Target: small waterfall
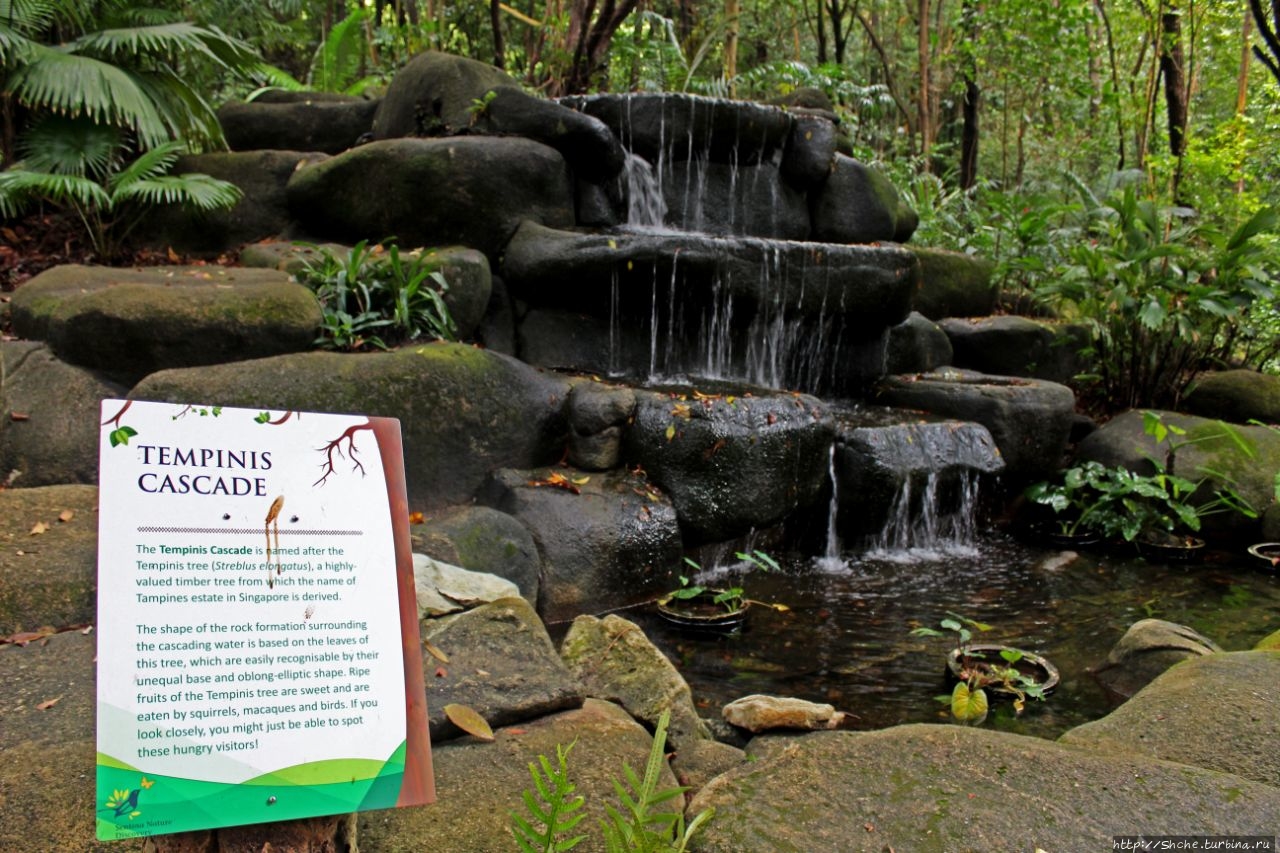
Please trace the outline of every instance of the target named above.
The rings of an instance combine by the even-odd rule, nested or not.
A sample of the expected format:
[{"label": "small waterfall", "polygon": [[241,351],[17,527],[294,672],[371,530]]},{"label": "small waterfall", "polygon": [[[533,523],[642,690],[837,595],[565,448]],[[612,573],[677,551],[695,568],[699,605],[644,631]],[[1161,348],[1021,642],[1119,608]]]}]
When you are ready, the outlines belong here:
[{"label": "small waterfall", "polygon": [[828,511],[826,541],[823,556],[818,559],[818,566],[828,571],[842,570],[846,565],[841,556],[841,542],[838,530],[839,487],[836,466],[836,445],[834,441],[830,448],[829,459],[829,475],[831,486],[831,497]]},{"label": "small waterfall", "polygon": [[627,224],[639,227],[660,227],[664,225],[667,208],[658,178],[653,167],[640,156],[628,152],[625,173],[628,190],[628,209]]},{"label": "small waterfall", "polygon": [[945,556],[975,555],[976,519],[979,488],[978,474],[970,469],[961,473],[947,478],[950,494],[943,494],[942,477],[938,471],[930,471],[925,475],[922,490],[913,485],[916,479],[910,476],[904,478],[883,529],[872,541],[869,556],[879,559],[908,562]]}]

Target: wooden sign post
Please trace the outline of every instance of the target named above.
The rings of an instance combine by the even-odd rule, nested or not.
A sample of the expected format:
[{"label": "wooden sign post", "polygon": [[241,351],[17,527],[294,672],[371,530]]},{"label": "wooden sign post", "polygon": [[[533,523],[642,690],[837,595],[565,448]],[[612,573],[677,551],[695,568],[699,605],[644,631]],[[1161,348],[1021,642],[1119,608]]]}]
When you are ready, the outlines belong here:
[{"label": "wooden sign post", "polygon": [[434,799],[399,425],[394,419],[111,400],[102,407],[98,583],[97,836],[107,840],[428,803]]}]

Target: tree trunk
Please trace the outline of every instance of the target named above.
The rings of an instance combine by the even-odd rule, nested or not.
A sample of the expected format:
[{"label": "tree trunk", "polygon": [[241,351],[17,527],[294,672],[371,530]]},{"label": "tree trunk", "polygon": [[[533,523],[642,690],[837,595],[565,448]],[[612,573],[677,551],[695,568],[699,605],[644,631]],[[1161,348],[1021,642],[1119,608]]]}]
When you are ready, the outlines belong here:
[{"label": "tree trunk", "polygon": [[505,70],[505,42],[501,18],[500,0],[490,0],[490,20],[493,32],[494,52],[494,66],[500,70]]},{"label": "tree trunk", "polygon": [[979,147],[979,110],[981,93],[977,80],[977,65],[973,47],[978,41],[976,0],[963,0],[962,19],[967,43],[962,73],[964,84],[960,170],[960,187],[965,190],[971,189],[976,183]]},{"label": "tree trunk", "polygon": [[1280,84],[1280,2],[1272,1],[1273,18],[1269,23],[1262,7],[1261,0],[1249,0],[1250,9],[1261,38],[1266,48],[1265,52],[1261,46],[1254,45],[1253,52]]},{"label": "tree trunk", "polygon": [[1164,81],[1170,153],[1179,159],[1184,155],[1188,115],[1186,69],[1182,39],[1181,12],[1178,7],[1178,0],[1168,0],[1168,5],[1161,13],[1162,48],[1160,54],[1160,71]]},{"label": "tree trunk", "polygon": [[1117,170],[1124,170],[1126,163],[1126,132],[1124,122],[1124,112],[1120,101],[1121,87],[1113,33],[1109,16],[1106,9],[1105,0],[1095,0],[1095,7],[1103,24],[1108,54],[1116,118],[1117,142],[1117,151],[1118,157]]},{"label": "tree trunk", "polygon": [[[1252,16],[1247,10],[1243,17],[1241,29],[1241,50],[1240,65],[1237,80],[1237,96],[1235,108],[1235,115],[1238,123],[1243,119],[1247,105],[1248,79],[1250,64],[1252,34],[1251,30]],[[1243,162],[1241,162],[1236,164],[1239,172],[1235,186],[1235,193],[1239,195],[1243,194],[1245,186]]]},{"label": "tree trunk", "polygon": [[739,0],[725,0],[725,8],[726,30],[724,46],[724,78],[729,87],[730,96],[734,95],[734,80],[737,74],[737,59],[739,35]]},{"label": "tree trunk", "polygon": [[827,63],[827,43],[825,25],[825,21],[824,0],[816,0],[817,10],[816,26],[817,46],[817,61],[819,65]]},{"label": "tree trunk", "polygon": [[929,160],[931,144],[931,112],[930,93],[931,83],[929,23],[930,0],[918,0],[918,67],[919,71],[918,124],[920,140],[920,151],[923,171],[927,173],[931,171]]}]

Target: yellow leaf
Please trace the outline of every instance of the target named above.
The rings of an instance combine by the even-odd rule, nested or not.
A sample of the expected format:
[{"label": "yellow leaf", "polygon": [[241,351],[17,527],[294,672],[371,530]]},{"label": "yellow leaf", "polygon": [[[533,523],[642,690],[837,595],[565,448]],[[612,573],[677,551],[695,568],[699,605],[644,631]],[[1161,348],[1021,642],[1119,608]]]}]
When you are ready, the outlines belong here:
[{"label": "yellow leaf", "polygon": [[39,703],[36,707],[39,710],[47,710],[57,704],[62,697],[60,696]]},{"label": "yellow leaf", "polygon": [[37,521],[30,531],[30,535],[40,535],[44,533],[49,529],[49,525],[41,521]]},{"label": "yellow leaf", "polygon": [[570,481],[577,485],[582,485],[587,484],[590,480],[590,476],[585,476],[578,478],[574,478]]},{"label": "yellow leaf", "polygon": [[494,741],[494,737],[491,727],[478,713],[468,706],[457,704],[449,704],[444,706],[443,710],[446,716],[452,723],[465,732],[483,741],[490,742]]},{"label": "yellow leaf", "polygon": [[449,658],[445,653],[429,641],[425,640],[423,642],[423,646],[431,656],[442,663],[449,663]]},{"label": "yellow leaf", "polygon": [[665,436],[668,442],[672,440],[675,435],[676,429],[674,424],[669,424],[665,431]]},{"label": "yellow leaf", "polygon": [[74,511],[69,509],[61,511],[58,517],[58,521],[65,523],[70,522],[74,516]]}]

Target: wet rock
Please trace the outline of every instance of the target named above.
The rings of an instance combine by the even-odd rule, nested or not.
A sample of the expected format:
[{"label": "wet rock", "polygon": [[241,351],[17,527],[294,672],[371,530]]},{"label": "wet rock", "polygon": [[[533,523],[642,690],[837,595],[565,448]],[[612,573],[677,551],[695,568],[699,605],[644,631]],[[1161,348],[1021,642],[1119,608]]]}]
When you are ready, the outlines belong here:
[{"label": "wet rock", "polygon": [[608,322],[597,317],[569,310],[534,308],[529,310],[520,318],[516,332],[519,356],[526,362],[541,367],[601,375],[614,373],[613,365],[633,365],[648,361],[649,339],[636,328],[610,328]]},{"label": "wet rock", "polygon": [[812,190],[821,186],[828,178],[836,153],[836,123],[825,116],[809,114],[796,114],[780,167],[782,174],[790,184],[801,190]]},{"label": "wet rock", "polygon": [[692,797],[713,779],[746,761],[746,754],[739,748],[713,740],[693,739],[686,740],[671,759],[671,768],[681,785],[688,788],[686,796]]},{"label": "wet rock", "polygon": [[952,345],[946,333],[937,325],[919,313],[913,311],[904,321],[889,330],[889,339],[885,362],[885,371],[888,375],[929,372],[941,367],[951,365],[953,356]]},{"label": "wet rock", "polygon": [[321,315],[315,295],[276,270],[219,267],[183,266],[126,269],[67,265],[53,268],[28,281],[12,296],[14,329],[20,336],[45,340],[61,359],[86,367],[123,382],[131,383],[156,370],[206,365],[311,349]]},{"label": "wet rock", "polygon": [[1222,652],[1218,645],[1189,627],[1158,619],[1143,619],[1133,624],[1109,652],[1106,661],[1094,671],[1095,677],[1106,689],[1123,699],[1128,699],[1173,665],[1193,658]]},{"label": "wet rock", "polygon": [[[0,549],[0,638],[21,631],[33,631],[46,626],[57,628],[89,624],[95,620],[97,545],[97,487],[85,485],[68,485],[0,490]],[[44,534],[31,536],[32,529],[41,522],[48,526]],[[70,512],[69,521],[59,521],[60,515]]]},{"label": "wet rock", "polygon": [[581,681],[588,696],[617,702],[634,717],[654,727],[664,711],[670,711],[669,742],[678,750],[697,740],[709,739],[709,732],[698,716],[689,686],[662,652],[654,646],[636,624],[615,615],[609,615],[601,619],[591,616],[578,616],[561,644],[560,654],[570,669]]},{"label": "wet rock", "polygon": [[453,703],[469,706],[495,728],[582,706],[583,698],[581,687],[559,657],[543,625],[530,604],[520,597],[497,600],[457,614],[425,619],[422,624],[423,638],[449,658],[445,664],[424,651],[422,656],[425,674],[430,732],[433,742],[466,736],[464,732],[448,720],[443,707]]},{"label": "wet rock", "polygon": [[577,468],[601,471],[616,467],[620,461],[623,430],[633,415],[636,403],[634,391],[628,387],[606,385],[596,382],[580,382],[573,387],[567,403],[570,428],[569,462]]},{"label": "wet rock", "polygon": [[[1225,482],[1213,472],[1224,474],[1232,488],[1253,507],[1268,508],[1274,499],[1274,475],[1280,468],[1280,435],[1266,427],[1233,425],[1229,427],[1251,452],[1244,451],[1218,421],[1170,412],[1158,412],[1165,423],[1187,431],[1177,439],[1181,446],[1176,453],[1174,472],[1194,480],[1205,479],[1198,494],[1207,495]],[[1163,458],[1165,450],[1143,431],[1143,411],[1130,411],[1113,418],[1082,441],[1077,449],[1078,459],[1098,461],[1107,466],[1121,466],[1140,473],[1153,473],[1150,458]],[[1232,536],[1257,542],[1260,531],[1259,522],[1235,513],[1221,513],[1203,518],[1203,530],[1211,536]]]},{"label": "wet rock", "polygon": [[939,324],[950,340],[953,352],[953,362],[956,366],[994,375],[1032,377],[1065,384],[1086,368],[1080,352],[1090,344],[1090,333],[1086,326],[1079,324],[1050,323],[1023,317],[1005,315],[979,318],[946,318]]},{"label": "wet rock", "polygon": [[819,730],[836,728],[842,723],[845,715],[828,704],[811,702],[795,698],[755,694],[737,699],[723,707],[722,712],[725,720],[730,724],[754,733],[777,729]]},{"label": "wet rock", "polygon": [[887,241],[906,242],[918,223],[918,217],[900,198],[896,189],[881,172],[843,155],[836,155],[827,181],[811,198],[812,238],[821,242],[847,244]]},{"label": "wet rock", "polygon": [[1129,753],[1228,773],[1280,788],[1280,754],[1275,747],[1280,735],[1280,651],[1255,651],[1209,654],[1197,649],[1184,661],[1160,674],[1131,699],[1103,718],[1072,729],[1059,738],[1061,743],[1088,748],[1103,754]]},{"label": "wet rock", "polygon": [[509,515],[483,506],[464,506],[450,509],[429,518],[413,532],[415,548],[437,560],[507,579],[517,586],[520,594],[530,602],[538,601],[540,563],[535,543],[525,527]]},{"label": "wet rock", "polygon": [[29,341],[0,341],[0,480],[15,487],[31,487],[57,484],[96,483],[98,474],[98,445],[99,401],[124,396],[126,388],[83,368],[71,366],[55,357],[46,345]]},{"label": "wet rock", "polygon": [[[680,535],[675,512],[667,498],[651,488],[642,475],[619,471],[589,474],[571,469],[497,470],[479,498],[481,502],[512,515],[527,527],[537,545],[543,563],[538,611],[550,622],[565,621],[589,610],[610,610],[651,598],[667,585],[670,568],[680,560]],[[557,474],[563,481],[559,486],[550,479]]]},{"label": "wet rock", "polygon": [[279,150],[294,151],[314,151],[335,154],[353,146],[362,135],[370,131],[379,102],[375,100],[345,100],[337,101],[304,99],[285,102],[272,102],[259,99],[249,103],[237,101],[228,102],[218,109],[217,116],[231,151]]},{"label": "wet rock", "polygon": [[395,417],[401,420],[409,503],[413,510],[468,503],[495,467],[541,465],[561,457],[568,432],[561,412],[569,384],[507,357],[470,346],[438,342],[384,353],[352,354],[317,352],[219,365],[201,369],[160,371],[146,378],[130,392],[135,399],[176,402],[201,402],[284,411],[350,412]]},{"label": "wet rock", "polygon": [[1132,755],[1098,752],[995,731],[947,725],[907,725],[874,732],[817,732],[794,737],[770,737],[770,753],[712,780],[690,803],[691,812],[714,806],[717,814],[699,837],[695,849],[704,853],[794,850],[814,851],[955,850],[1105,850],[1114,835],[1133,834],[1136,827],[1159,826],[1161,833],[1214,835],[1240,832],[1242,827],[1269,827],[1280,804],[1280,788],[1227,774]]},{"label": "wet rock", "polygon": [[505,284],[500,277],[493,275],[491,279],[491,288],[490,299],[480,324],[476,331],[477,342],[491,351],[514,357],[517,353],[514,306]]},{"label": "wet rock", "polygon": [[805,240],[810,234],[810,217],[805,195],[783,180],[776,165],[742,166],[697,160],[673,162],[669,169],[669,177],[661,183],[667,209],[666,224],[678,229],[717,235],[742,235],[785,240]]},{"label": "wet rock", "polygon": [[1232,423],[1246,423],[1255,420],[1273,424],[1280,423],[1280,377],[1247,370],[1240,369],[1204,373],[1199,376],[1182,400],[1183,406],[1189,413],[1206,417],[1219,418]]},{"label": "wet rock", "polygon": [[327,155],[313,152],[287,151],[245,151],[241,152],[214,152],[184,155],[174,165],[173,174],[202,173],[233,184],[243,193],[240,199],[229,211],[192,211],[178,205],[163,206],[148,216],[139,232],[145,235],[145,244],[163,249],[170,247],[183,252],[210,257],[231,251],[242,244],[271,237],[293,237],[298,235],[287,205],[285,190],[289,179],[296,170],[306,165],[322,161]]},{"label": "wet rock", "polygon": [[492,574],[471,571],[415,553],[413,557],[415,585],[418,607],[420,616],[441,616],[505,598],[519,597],[520,593],[516,585],[510,581]]},{"label": "wet rock", "polygon": [[462,132],[471,126],[476,106],[492,90],[503,88],[519,89],[519,82],[490,64],[434,51],[426,51],[414,57],[396,73],[373,118],[372,133],[375,140],[417,136],[421,137],[442,136]]},{"label": "wet rock", "polygon": [[484,108],[476,113],[472,128],[474,132],[513,135],[529,138],[554,148],[562,154],[575,174],[590,182],[600,183],[617,176],[624,166],[626,154],[617,138],[603,122],[555,102],[536,98],[516,88],[496,88],[492,97],[486,95]]},{"label": "wet rock", "polygon": [[625,435],[624,456],[629,464],[639,464],[654,482],[670,495],[683,531],[690,541],[721,541],[775,524],[794,511],[813,504],[826,483],[830,448],[835,428],[824,403],[808,395],[760,392],[748,397],[677,395],[637,390],[635,420]]},{"label": "wet rock", "polygon": [[973,317],[990,315],[996,309],[997,289],[992,279],[995,264],[988,259],[957,252],[928,247],[912,246],[911,250],[917,257],[921,266],[921,285],[914,297],[913,308],[934,321],[947,317]]},{"label": "wet rock", "polygon": [[1040,380],[993,376],[949,368],[925,374],[889,377],[880,385],[878,401],[888,405],[922,410],[946,417],[980,423],[989,430],[999,449],[1009,475],[1020,479],[1043,476],[1057,469],[1065,450],[1074,408],[1074,393],[1065,386]]},{"label": "wet rock", "polygon": [[527,139],[473,136],[442,139],[391,139],[361,146],[296,172],[287,187],[288,206],[302,227],[322,238],[353,242],[362,239],[377,241],[394,235],[404,245],[464,245],[480,250],[493,262],[521,221],[527,219],[553,227],[570,226],[574,223],[573,182],[562,155],[549,147]]},{"label": "wet rock", "polygon": [[[585,798],[584,817],[579,829],[589,837],[574,849],[576,853],[603,853],[605,848],[596,827],[606,817],[604,805],[619,807],[612,780],[623,779],[624,762],[642,774],[653,739],[644,729],[617,706],[589,699],[581,708],[521,723],[517,730],[497,730],[495,743],[481,743],[466,739],[443,743],[432,750],[438,801],[427,807],[360,812],[359,837],[361,849],[386,853],[419,853],[424,850],[459,851],[501,851],[513,849],[509,816],[513,810],[526,815],[519,792],[533,789],[529,766],[537,766],[539,754],[548,757],[553,767],[557,766],[557,748],[570,750],[567,759],[576,794]],[[658,789],[672,787],[677,783],[667,767],[662,768]],[[664,808],[682,809],[681,797],[664,804]]]}]

